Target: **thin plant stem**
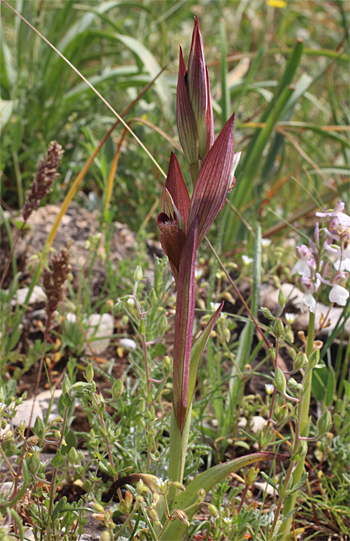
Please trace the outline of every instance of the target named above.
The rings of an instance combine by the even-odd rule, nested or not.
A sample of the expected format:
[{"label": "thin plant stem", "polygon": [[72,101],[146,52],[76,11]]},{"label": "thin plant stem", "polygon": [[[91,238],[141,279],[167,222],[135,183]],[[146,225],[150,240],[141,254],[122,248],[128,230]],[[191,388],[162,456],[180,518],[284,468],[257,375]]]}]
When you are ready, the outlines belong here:
[{"label": "thin plant stem", "polygon": [[[50,491],[50,497],[48,510],[48,514],[49,520],[48,520],[46,536],[47,541],[51,540],[50,539],[51,521],[51,516],[53,511],[53,507],[55,494],[56,484],[56,479],[58,471],[59,466],[56,466],[53,471],[51,484]],[[67,423],[69,407],[65,407],[64,417],[61,430],[61,434],[59,442],[58,441],[57,451],[61,451],[64,438],[65,428]]]},{"label": "thin plant stem", "polygon": [[19,462],[12,495],[12,499],[16,496],[17,492],[18,484],[21,473],[22,467],[23,462],[27,447],[27,443],[29,438],[30,433],[30,429],[32,422],[34,412],[35,404],[41,377],[43,366],[44,358],[48,336],[46,332],[42,348],[37,377],[34,391],[34,395],[32,407],[30,415],[29,421],[26,432],[26,435],[21,455]]},{"label": "thin plant stem", "polygon": [[[307,437],[309,432],[309,411],[311,392],[312,369],[307,369],[304,376],[303,383],[304,390],[302,391],[298,407],[297,419],[294,440],[293,454],[297,453],[300,441],[300,436]],[[282,505],[284,502],[283,512],[284,516],[290,514],[295,507],[297,492],[285,497],[289,481],[293,474],[293,485],[296,485],[301,479],[304,469],[305,455],[299,459],[296,467],[294,462],[291,462],[285,479],[277,508],[275,514],[275,518],[268,538],[272,540],[272,535],[275,528]],[[309,317],[308,336],[306,346],[306,354],[309,359],[313,349],[315,322],[315,313],[310,312]],[[286,539],[291,529],[293,516],[290,516],[282,525],[279,532],[285,534],[282,539]]]}]

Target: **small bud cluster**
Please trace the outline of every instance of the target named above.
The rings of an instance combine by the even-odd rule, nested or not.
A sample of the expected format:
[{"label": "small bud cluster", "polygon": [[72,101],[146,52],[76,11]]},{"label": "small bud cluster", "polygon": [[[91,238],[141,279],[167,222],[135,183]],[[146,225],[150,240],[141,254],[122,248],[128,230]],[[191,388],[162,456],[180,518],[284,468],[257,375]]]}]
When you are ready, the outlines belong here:
[{"label": "small bud cluster", "polygon": [[47,316],[47,330],[50,329],[52,322],[54,313],[57,309],[59,304],[62,300],[63,296],[63,288],[66,280],[67,280],[70,269],[69,261],[70,257],[70,252],[66,249],[62,249],[60,253],[55,253],[52,259],[49,269],[44,269],[43,276],[43,288],[47,298],[46,312]]},{"label": "small bud cluster", "polygon": [[39,205],[41,201],[51,190],[54,181],[58,176],[57,168],[58,168],[64,152],[61,146],[55,141],[50,143],[48,148],[46,158],[43,158],[39,164],[37,172],[30,189],[28,193],[28,202],[24,205],[22,214],[24,221],[27,221],[31,214]]}]

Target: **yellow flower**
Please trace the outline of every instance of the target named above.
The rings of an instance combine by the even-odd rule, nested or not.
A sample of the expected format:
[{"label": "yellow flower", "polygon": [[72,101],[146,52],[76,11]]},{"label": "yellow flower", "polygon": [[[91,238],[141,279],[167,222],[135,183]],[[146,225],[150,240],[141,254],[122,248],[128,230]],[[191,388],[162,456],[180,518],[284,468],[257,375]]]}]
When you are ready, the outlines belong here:
[{"label": "yellow flower", "polygon": [[287,2],[284,0],[267,0],[267,5],[272,6],[270,7],[280,8],[284,8],[287,6]]}]

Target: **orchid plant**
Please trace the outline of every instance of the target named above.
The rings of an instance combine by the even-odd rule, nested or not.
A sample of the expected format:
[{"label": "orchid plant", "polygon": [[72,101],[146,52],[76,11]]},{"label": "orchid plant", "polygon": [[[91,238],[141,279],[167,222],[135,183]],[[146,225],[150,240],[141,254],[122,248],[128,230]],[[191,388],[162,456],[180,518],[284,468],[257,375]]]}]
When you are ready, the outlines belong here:
[{"label": "orchid plant", "polygon": [[193,343],[193,331],[195,311],[195,269],[197,252],[209,229],[225,203],[228,192],[236,184],[234,175],[241,153],[234,153],[234,114],[230,117],[215,141],[213,112],[211,102],[208,70],[205,64],[204,49],[198,18],[196,16],[187,70],[180,47],[177,101],[177,122],[180,141],[189,166],[193,189],[191,198],[175,154],[171,153],[167,177],[160,203],[160,213],[157,220],[161,235],[161,244],[168,258],[177,288],[173,365],[173,403],[171,420],[168,481],[164,482],[149,474],[134,474],[121,479],[112,485],[110,495],[123,484],[140,480],[148,486],[151,491],[163,497],[157,498],[152,512],[156,526],[157,539],[164,541],[181,539],[199,505],[203,502],[205,494],[218,482],[237,469],[264,460],[282,456],[267,452],[259,452],[216,466],[196,477],[186,488],[182,487],[191,419],[191,409],[199,364],[207,341],[223,307],[223,302],[218,306],[197,340]]}]

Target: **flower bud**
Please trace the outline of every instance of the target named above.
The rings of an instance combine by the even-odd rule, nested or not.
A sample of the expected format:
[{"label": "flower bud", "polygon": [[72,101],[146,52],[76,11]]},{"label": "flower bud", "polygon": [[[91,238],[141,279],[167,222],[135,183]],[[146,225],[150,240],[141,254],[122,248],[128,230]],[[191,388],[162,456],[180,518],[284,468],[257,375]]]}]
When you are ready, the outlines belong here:
[{"label": "flower bud", "polygon": [[302,392],[303,388],[303,385],[298,383],[297,382],[294,378],[290,378],[290,379],[288,383],[290,389],[296,394]]},{"label": "flower bud", "polygon": [[188,518],[184,511],[180,510],[181,509],[176,509],[174,513],[175,513],[177,519],[188,527],[190,526],[190,524],[188,520]]},{"label": "flower bud", "polygon": [[284,293],[282,289],[280,289],[279,292],[278,297],[278,301],[279,305],[281,308],[285,305],[286,299]]},{"label": "flower bud", "polygon": [[328,432],[329,432],[330,429],[332,425],[332,418],[331,414],[329,410],[326,410],[318,420],[317,423],[318,435],[319,437]]},{"label": "flower bud", "polygon": [[143,274],[142,267],[139,265],[138,265],[135,270],[134,275],[134,279],[135,281],[139,281],[143,279]]},{"label": "flower bud", "polygon": [[257,468],[251,467],[249,471],[248,476],[247,482],[248,486],[251,486],[256,480],[258,476],[260,470]]},{"label": "flower bud", "polygon": [[76,382],[73,386],[72,385],[69,391],[69,396],[71,399],[76,398],[82,398],[89,394],[93,391],[93,386],[91,383],[87,382],[83,382],[79,381],[80,382]]},{"label": "flower bud", "polygon": [[223,335],[224,338],[226,342],[229,342],[231,335],[231,334],[228,328],[227,327],[223,327],[222,331]]},{"label": "flower bud", "polygon": [[76,463],[78,457],[76,449],[74,447],[70,447],[72,448],[70,449],[67,457],[69,462],[72,466]]},{"label": "flower bud", "polygon": [[299,352],[295,357],[293,361],[293,368],[295,372],[299,371],[302,368],[307,364],[307,358],[304,352]]},{"label": "flower bud", "polygon": [[282,371],[279,367],[277,367],[275,375],[275,382],[274,382],[277,389],[281,394],[284,394],[286,389],[286,379]]},{"label": "flower bud", "polygon": [[184,486],[179,482],[171,482],[172,486],[175,486],[178,490],[183,491],[185,491],[186,490]]},{"label": "flower bud", "polygon": [[124,385],[121,379],[119,379],[113,384],[112,391],[112,395],[114,400],[117,400],[124,392]]},{"label": "flower bud", "polygon": [[34,434],[36,434],[37,435],[39,439],[43,439],[45,434],[45,427],[42,419],[38,416],[35,421],[33,429]]},{"label": "flower bud", "polygon": [[94,376],[94,372],[91,364],[88,364],[86,369],[85,376],[86,380],[89,382],[91,382],[92,381]]},{"label": "flower bud", "polygon": [[197,502],[196,503],[198,504],[203,502],[205,498],[206,494],[206,492],[202,487],[198,492]]},{"label": "flower bud", "polygon": [[40,466],[40,460],[36,452],[32,455],[31,455],[28,461],[28,470],[34,475],[36,474]]},{"label": "flower bud", "polygon": [[278,403],[277,405],[274,412],[276,420],[278,424],[282,423],[287,417],[288,413],[287,406],[285,405],[281,407]]},{"label": "flower bud", "polygon": [[160,335],[163,335],[167,330],[169,326],[166,316],[163,314],[160,319],[158,325],[158,330]]},{"label": "flower bud", "polygon": [[91,505],[92,509],[98,513],[104,513],[104,507],[100,504],[98,502],[94,501]]},{"label": "flower bud", "polygon": [[153,507],[146,509],[147,514],[151,521],[160,526],[161,524],[158,515],[156,511]]},{"label": "flower bud", "polygon": [[123,309],[123,301],[120,299],[114,304],[113,309],[113,316],[115,316],[120,313]]},{"label": "flower bud", "polygon": [[262,307],[261,310],[263,314],[263,316],[267,319],[271,320],[275,320],[276,319],[275,316],[273,316],[271,312],[268,308],[264,307]]},{"label": "flower bud", "polygon": [[212,504],[208,504],[208,509],[211,516],[216,520],[218,520],[220,517],[219,513],[216,507]]},{"label": "flower bud", "polygon": [[67,374],[65,374],[64,379],[62,385],[62,395],[64,396],[68,394],[71,386],[71,384]]},{"label": "flower bud", "polygon": [[277,319],[275,322],[273,329],[273,333],[277,339],[281,338],[281,337],[283,333],[284,327],[282,322],[281,319]]},{"label": "flower bud", "polygon": [[172,360],[173,359],[168,356],[165,356],[163,360],[162,369],[164,376],[166,377],[171,373],[172,369],[172,364],[173,366]]},{"label": "flower bud", "polygon": [[138,495],[147,494],[149,491],[148,487],[143,483],[142,479],[140,479],[137,484],[136,487],[136,491]]}]

